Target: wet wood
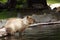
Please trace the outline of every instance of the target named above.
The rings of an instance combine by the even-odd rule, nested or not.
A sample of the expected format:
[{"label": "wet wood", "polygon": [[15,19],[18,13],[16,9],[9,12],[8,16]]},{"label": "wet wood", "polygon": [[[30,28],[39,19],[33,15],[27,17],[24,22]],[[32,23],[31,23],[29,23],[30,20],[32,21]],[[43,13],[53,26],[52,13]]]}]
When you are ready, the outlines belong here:
[{"label": "wet wood", "polygon": [[60,24],[60,21],[55,21],[57,22],[51,22],[41,23],[37,23],[29,25],[29,26],[33,26],[44,25],[49,25]]},{"label": "wet wood", "polygon": [[[37,23],[29,25],[29,26],[33,26],[44,25],[51,25],[60,24],[60,21],[55,21],[57,22],[51,22],[41,23]],[[0,31],[0,37],[6,36],[7,34],[7,33],[5,28],[1,28]]]},{"label": "wet wood", "polygon": [[6,28],[0,28],[0,37],[6,36],[7,35]]}]

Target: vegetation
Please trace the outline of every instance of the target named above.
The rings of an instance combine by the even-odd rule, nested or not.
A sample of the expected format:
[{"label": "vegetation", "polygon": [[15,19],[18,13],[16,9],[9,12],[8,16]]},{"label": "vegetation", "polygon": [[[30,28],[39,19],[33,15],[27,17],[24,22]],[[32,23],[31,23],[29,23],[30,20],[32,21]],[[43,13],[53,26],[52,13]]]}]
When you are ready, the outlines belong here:
[{"label": "vegetation", "polygon": [[1,3],[6,3],[8,1],[6,0],[0,0]]},{"label": "vegetation", "polygon": [[60,3],[60,0],[48,0],[46,1],[50,4],[56,3]]},{"label": "vegetation", "polygon": [[2,19],[3,17],[3,19],[11,17],[16,17],[17,16],[17,12],[13,11],[2,10],[4,11],[0,12],[0,19]]},{"label": "vegetation", "polygon": [[[14,9],[14,11],[8,11],[7,9],[4,9],[4,10],[3,9],[0,9],[0,20],[2,18],[16,17],[17,16],[17,11]],[[17,3],[15,8],[24,8],[24,7],[27,7],[27,1],[26,0],[17,0]],[[59,3],[60,2],[60,0],[47,0],[47,3],[52,4],[52,3]],[[6,4],[8,2],[8,0],[0,0],[0,3],[2,3],[3,5]],[[8,4],[9,5],[9,4]],[[3,10],[3,11],[2,10]]]}]

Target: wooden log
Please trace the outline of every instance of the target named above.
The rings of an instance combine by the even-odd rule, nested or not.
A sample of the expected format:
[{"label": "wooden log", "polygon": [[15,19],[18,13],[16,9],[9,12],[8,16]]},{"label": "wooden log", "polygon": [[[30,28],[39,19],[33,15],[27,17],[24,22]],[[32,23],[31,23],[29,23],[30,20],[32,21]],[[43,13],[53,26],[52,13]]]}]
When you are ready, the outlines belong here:
[{"label": "wooden log", "polygon": [[[29,25],[29,26],[33,26],[44,25],[49,25],[60,24],[60,21],[55,21],[57,22],[51,22],[41,23],[37,23]],[[0,28],[0,37],[6,36],[7,34],[6,29],[4,28]]]},{"label": "wooden log", "polygon": [[29,26],[33,26],[44,25],[49,25],[60,24],[60,21],[55,21],[57,22],[51,22],[41,23],[37,23],[29,25]]},{"label": "wooden log", "polygon": [[0,31],[0,37],[6,36],[7,34],[6,29],[5,28],[1,28]]}]

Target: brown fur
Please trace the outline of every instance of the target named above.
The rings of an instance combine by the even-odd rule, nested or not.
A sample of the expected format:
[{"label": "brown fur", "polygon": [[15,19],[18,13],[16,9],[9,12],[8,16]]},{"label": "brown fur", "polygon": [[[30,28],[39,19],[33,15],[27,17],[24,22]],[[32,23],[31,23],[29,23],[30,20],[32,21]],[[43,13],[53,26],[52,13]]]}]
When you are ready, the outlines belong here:
[{"label": "brown fur", "polygon": [[28,28],[30,24],[34,23],[35,20],[30,16],[27,16],[22,19],[20,18],[9,18],[6,23],[4,27],[6,28],[7,33],[12,34],[13,34],[18,31],[18,32],[22,32],[27,28]]}]

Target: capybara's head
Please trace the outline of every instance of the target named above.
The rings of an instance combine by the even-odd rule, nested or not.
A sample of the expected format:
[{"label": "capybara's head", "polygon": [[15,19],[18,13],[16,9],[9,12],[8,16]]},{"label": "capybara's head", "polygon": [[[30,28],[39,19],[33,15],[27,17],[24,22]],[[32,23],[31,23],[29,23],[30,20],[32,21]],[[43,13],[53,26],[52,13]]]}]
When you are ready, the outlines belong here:
[{"label": "capybara's head", "polygon": [[35,21],[36,20],[31,17],[33,16],[26,16],[25,18],[24,16],[24,21],[29,24],[29,25],[34,23]]}]

